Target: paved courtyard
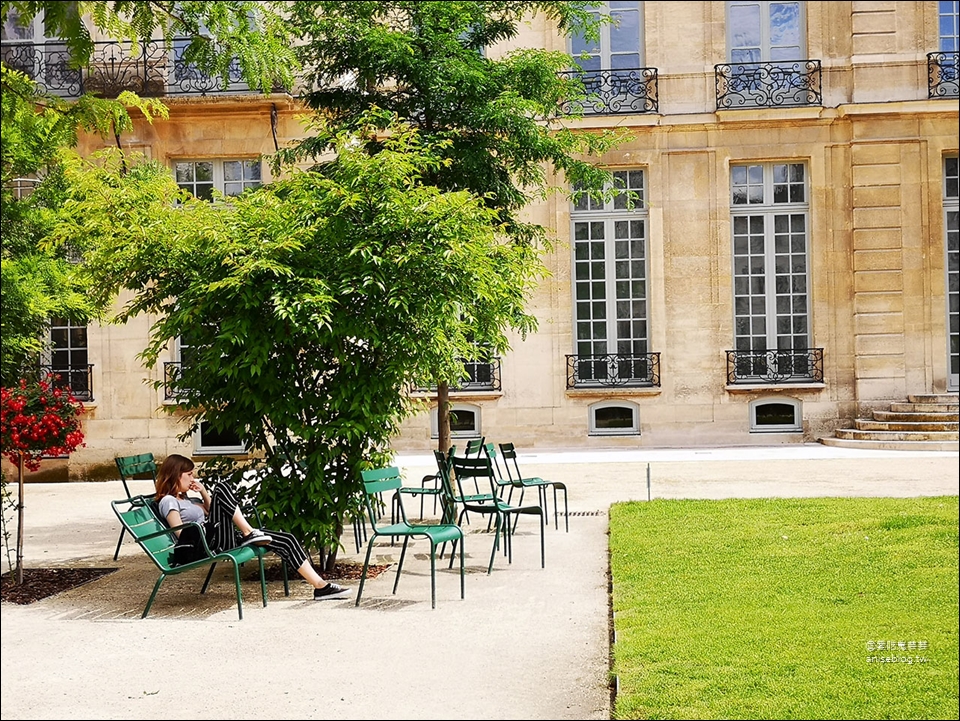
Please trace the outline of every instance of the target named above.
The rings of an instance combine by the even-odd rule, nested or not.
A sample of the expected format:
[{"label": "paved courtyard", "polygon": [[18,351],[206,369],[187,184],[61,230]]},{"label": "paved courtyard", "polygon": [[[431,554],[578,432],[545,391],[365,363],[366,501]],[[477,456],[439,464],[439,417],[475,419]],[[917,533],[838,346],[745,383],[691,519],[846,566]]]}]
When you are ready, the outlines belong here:
[{"label": "paved courtyard", "polygon": [[[27,485],[26,490],[25,557],[27,566],[119,567],[118,571],[90,584],[28,606],[2,604],[2,719],[95,718],[187,718],[606,719],[610,717],[607,510],[615,501],[675,498],[956,495],[960,490],[960,454],[951,452],[864,451],[810,446],[558,453],[519,451],[523,472],[566,482],[569,490],[570,532],[547,528],[546,569],[539,567],[539,540],[533,524],[521,521],[511,566],[499,555],[492,575],[485,574],[491,540],[476,523],[468,532],[466,598],[460,600],[457,574],[442,564],[438,570],[436,610],[430,607],[428,545],[412,544],[396,596],[392,595],[393,570],[367,583],[359,609],[351,600],[313,603],[308,585],[294,580],[290,598],[283,596],[281,583],[270,583],[270,605],[261,607],[257,581],[244,582],[244,621],[238,620],[231,581],[221,573],[206,596],[197,595],[203,572],[167,579],[146,621],[139,617],[157,575],[143,553],[126,541],[117,562],[112,559],[119,528],[108,501],[124,496],[120,482]],[[430,454],[403,454],[397,459],[410,486],[435,468]],[[400,548],[381,545],[374,550],[379,564],[395,561]],[[362,561],[348,531],[341,559]]]}]

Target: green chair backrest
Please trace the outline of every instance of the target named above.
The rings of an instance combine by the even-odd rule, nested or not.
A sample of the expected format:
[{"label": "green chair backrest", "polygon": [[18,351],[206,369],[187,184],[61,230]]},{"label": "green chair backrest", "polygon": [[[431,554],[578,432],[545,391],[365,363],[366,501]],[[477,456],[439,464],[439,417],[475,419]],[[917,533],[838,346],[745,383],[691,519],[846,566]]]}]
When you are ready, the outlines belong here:
[{"label": "green chair backrest", "polygon": [[[172,556],[177,537],[172,532],[145,539],[144,536],[169,530],[168,526],[160,520],[157,509],[152,506],[153,500],[150,496],[136,496],[129,499],[113,502],[116,513],[127,530],[161,570],[169,570],[172,566]],[[124,505],[130,506],[123,511],[117,506]]]},{"label": "green chair backrest", "polygon": [[465,456],[470,457],[479,456],[484,445],[485,439],[486,438],[482,437],[477,439],[471,439],[467,441],[465,451]]},{"label": "green chair backrest", "polygon": [[496,481],[490,458],[485,456],[474,458],[465,458],[453,456],[450,460],[450,468],[462,497],[464,495],[463,484],[469,478],[476,479],[479,487],[484,479],[489,483],[490,491],[495,496],[497,492]]},{"label": "green chair backrest", "polygon": [[122,483],[129,498],[130,493],[127,481],[138,475],[142,475],[149,474],[154,482],[156,481],[157,466],[153,453],[147,453],[130,456],[115,457],[115,461]]},{"label": "green chair backrest", "polygon": [[[388,467],[377,469],[365,470],[361,472],[365,493],[365,500],[368,516],[372,527],[376,533],[380,505],[383,493],[395,493],[402,485],[402,478],[398,467]],[[407,520],[403,509],[402,502],[398,495],[398,500],[403,520]]]}]

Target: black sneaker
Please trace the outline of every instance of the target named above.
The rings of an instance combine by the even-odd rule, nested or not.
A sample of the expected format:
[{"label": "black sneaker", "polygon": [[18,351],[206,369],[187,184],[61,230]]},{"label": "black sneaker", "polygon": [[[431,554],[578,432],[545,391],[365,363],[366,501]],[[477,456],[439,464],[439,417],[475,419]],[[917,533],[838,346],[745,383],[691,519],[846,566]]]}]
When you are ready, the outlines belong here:
[{"label": "black sneaker", "polygon": [[334,583],[328,583],[325,587],[314,589],[314,600],[325,600],[343,598],[350,596],[352,592],[351,589],[342,587]]},{"label": "black sneaker", "polygon": [[240,543],[240,547],[254,545],[266,545],[272,542],[272,537],[257,529],[253,529],[250,533],[242,537]]}]

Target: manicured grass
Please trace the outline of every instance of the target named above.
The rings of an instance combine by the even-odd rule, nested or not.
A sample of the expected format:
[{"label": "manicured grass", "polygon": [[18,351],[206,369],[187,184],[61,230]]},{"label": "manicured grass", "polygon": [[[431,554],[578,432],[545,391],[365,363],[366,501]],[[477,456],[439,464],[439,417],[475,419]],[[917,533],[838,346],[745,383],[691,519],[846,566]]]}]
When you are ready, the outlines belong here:
[{"label": "manicured grass", "polygon": [[613,671],[619,683],[612,716],[617,719],[958,719],[958,496],[898,499],[880,498],[758,499],[744,500],[660,500],[614,504],[610,512],[610,544],[615,635]]}]

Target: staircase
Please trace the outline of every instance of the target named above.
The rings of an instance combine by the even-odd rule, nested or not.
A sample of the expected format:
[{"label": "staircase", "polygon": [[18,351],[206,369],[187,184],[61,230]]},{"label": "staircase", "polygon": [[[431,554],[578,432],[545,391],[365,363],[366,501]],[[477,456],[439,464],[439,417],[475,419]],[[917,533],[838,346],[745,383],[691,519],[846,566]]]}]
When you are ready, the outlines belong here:
[{"label": "staircase", "polygon": [[960,396],[953,394],[919,394],[908,396],[907,402],[891,402],[889,410],[874,410],[870,419],[855,419],[853,429],[837,429],[833,437],[826,437],[818,439],[821,444],[837,447],[873,449],[955,451],[960,450],[960,430],[957,425],[960,420]]}]

